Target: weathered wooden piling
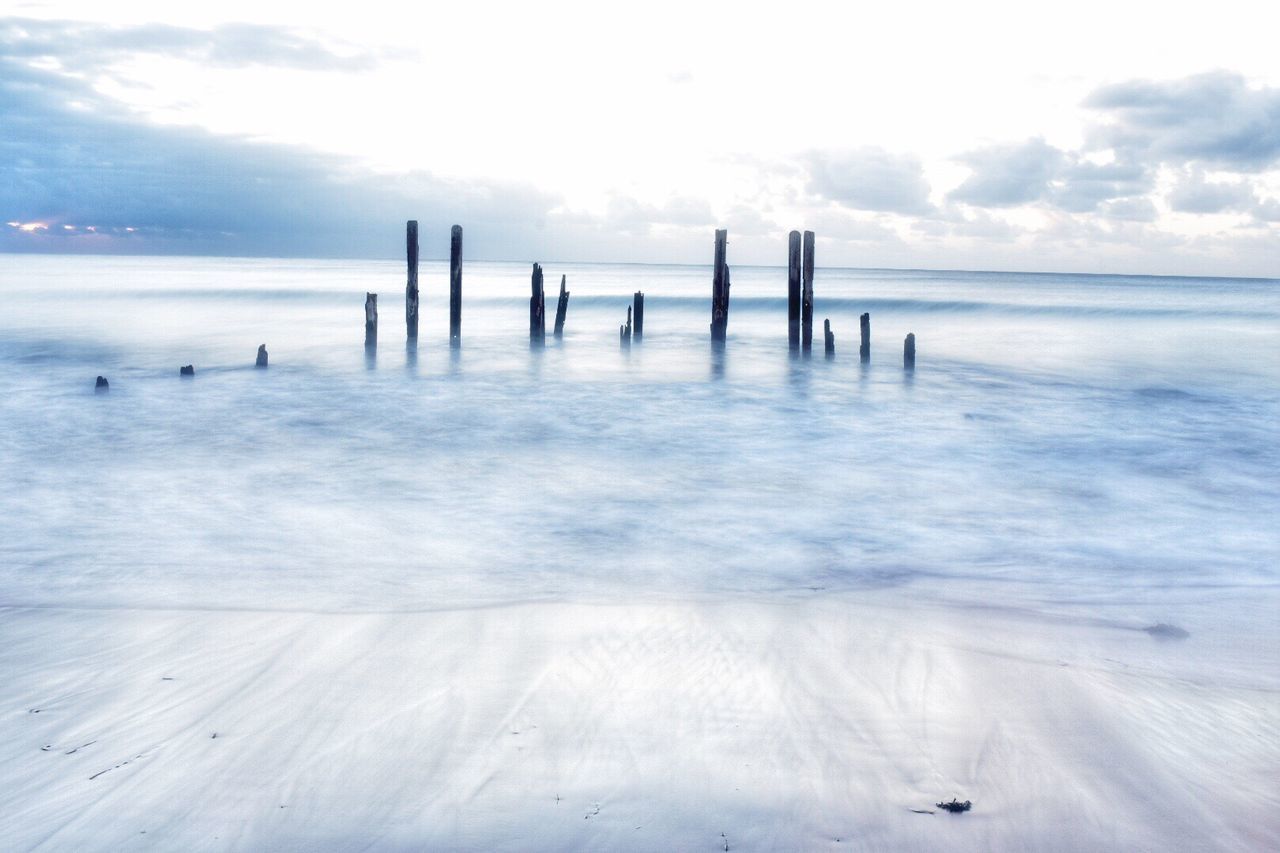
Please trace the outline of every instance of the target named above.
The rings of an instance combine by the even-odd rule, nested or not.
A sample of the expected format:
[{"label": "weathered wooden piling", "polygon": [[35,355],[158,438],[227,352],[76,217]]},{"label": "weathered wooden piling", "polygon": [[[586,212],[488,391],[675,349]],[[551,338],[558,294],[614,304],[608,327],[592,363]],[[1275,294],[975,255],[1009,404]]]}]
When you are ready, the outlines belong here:
[{"label": "weathered wooden piling", "polygon": [[461,226],[453,225],[451,230],[450,251],[450,341],[452,346],[459,346],[461,339],[462,281],[462,243],[463,231]]},{"label": "weathered wooden piling", "polygon": [[180,377],[194,377],[194,369],[193,365],[189,364],[190,365],[180,366]]},{"label": "weathered wooden piling", "polygon": [[789,349],[796,353],[800,347],[801,301],[801,232],[792,230],[789,235],[788,266],[788,333]]},{"label": "weathered wooden piling", "polygon": [[643,336],[644,302],[644,292],[636,291],[633,296],[634,316],[634,324],[632,332],[633,341],[640,342]]},{"label": "weathered wooden piling", "polygon": [[805,231],[803,235],[803,268],[801,316],[802,330],[801,348],[803,353],[809,354],[812,348],[813,326],[813,289],[815,234],[811,231]]},{"label": "weathered wooden piling", "polygon": [[260,368],[264,368],[268,367],[268,353],[265,344],[259,346],[257,353],[255,367]]},{"label": "weathered wooden piling", "polygon": [[727,335],[727,318],[729,307],[730,278],[726,260],[727,230],[715,230],[715,248],[714,257],[711,337],[713,342],[725,342]]},{"label": "weathered wooden piling", "polygon": [[[377,294],[366,292],[365,311],[365,347],[373,347],[377,345],[378,325]],[[416,327],[416,316],[413,321]]]},{"label": "weathered wooden piling", "polygon": [[869,313],[863,313],[860,317],[860,335],[861,339],[859,351],[860,359],[860,363],[868,363],[870,359],[870,317]]},{"label": "weathered wooden piling", "polygon": [[[407,338],[412,341],[416,341],[418,334],[419,302],[418,279],[418,258],[419,254],[418,225],[417,220],[408,220],[406,229],[407,284],[406,289],[406,326]],[[376,343],[376,308],[375,311],[375,332],[374,337]],[[366,303],[366,314],[368,311],[368,303]],[[368,339],[368,331],[365,338]]]},{"label": "weathered wooden piling", "polygon": [[566,276],[562,274],[562,278],[559,295],[553,333],[554,337],[558,339],[562,337],[563,333],[563,329],[566,317],[568,300],[570,295],[566,288]]},{"label": "weathered wooden piling", "polygon": [[539,264],[534,263],[532,271],[530,309],[530,341],[531,345],[539,346],[545,343],[545,306],[543,276],[543,271]]},{"label": "weathered wooden piling", "polygon": [[915,366],[915,360],[916,350],[914,333],[909,333],[904,340],[904,369],[908,371],[913,371]]},{"label": "weathered wooden piling", "polygon": [[633,328],[632,324],[633,318],[633,310],[631,306],[628,306],[627,313],[627,320],[625,325],[620,326],[620,345],[624,348],[629,348],[632,340],[633,332]]},{"label": "weathered wooden piling", "polygon": [[109,390],[109,383],[105,376],[97,375],[95,383],[95,393],[107,393]]},{"label": "weathered wooden piling", "polygon": [[835,353],[835,337],[831,329],[829,318],[824,320],[824,328],[825,354],[827,358],[833,358]]}]

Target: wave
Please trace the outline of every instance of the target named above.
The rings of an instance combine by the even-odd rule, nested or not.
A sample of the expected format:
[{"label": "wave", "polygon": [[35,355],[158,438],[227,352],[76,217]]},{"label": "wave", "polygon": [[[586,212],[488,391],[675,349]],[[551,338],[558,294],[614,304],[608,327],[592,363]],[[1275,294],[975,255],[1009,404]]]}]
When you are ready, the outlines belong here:
[{"label": "wave", "polygon": [[[994,314],[1016,316],[1057,316],[1155,318],[1195,317],[1261,320],[1280,320],[1280,312],[1251,309],[1127,305],[1041,304],[959,299],[919,299],[895,297],[817,297],[814,303],[815,316],[832,311],[843,313],[882,312],[918,314]],[[164,289],[120,290],[94,295],[112,299],[181,301],[308,302],[330,305],[363,304],[365,291],[342,291],[312,288],[215,288],[168,288]],[[646,294],[645,305],[649,308],[695,311],[710,310],[710,296]],[[786,313],[788,301],[784,296],[746,296],[731,297],[730,311],[750,313]],[[630,294],[573,294],[570,302],[571,308],[625,308],[631,301]],[[464,306],[528,306],[528,295],[464,294]],[[399,290],[385,292],[384,307],[399,306]],[[423,291],[424,302],[435,302],[443,298],[441,294]],[[555,292],[548,292],[547,303],[554,306]]]}]

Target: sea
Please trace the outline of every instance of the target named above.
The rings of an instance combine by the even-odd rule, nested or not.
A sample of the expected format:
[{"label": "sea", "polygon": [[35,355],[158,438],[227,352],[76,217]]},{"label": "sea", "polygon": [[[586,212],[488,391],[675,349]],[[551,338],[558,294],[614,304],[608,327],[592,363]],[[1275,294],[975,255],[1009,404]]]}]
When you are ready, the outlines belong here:
[{"label": "sea", "polygon": [[[529,342],[530,264],[464,260],[461,346],[449,346],[447,262],[422,262],[420,338],[409,346],[404,323],[404,261],[0,255],[0,605],[364,611],[481,607],[518,601],[779,598],[889,590],[955,605],[1142,610],[1151,623],[1214,590],[1273,597],[1280,581],[1280,280],[817,268],[812,354],[789,351],[785,268],[733,266],[727,341],[721,350],[709,342],[711,267],[545,262],[547,341]],[[636,291],[644,292],[644,338],[623,347],[618,331]],[[379,343],[365,347],[365,293],[379,294]],[[570,294],[563,338],[551,334],[561,276]],[[859,360],[859,315],[870,313],[870,360]],[[916,369],[903,370],[906,334],[916,335]],[[823,352],[823,320],[835,333],[834,355]],[[253,366],[260,343],[270,352],[267,370]]]}]

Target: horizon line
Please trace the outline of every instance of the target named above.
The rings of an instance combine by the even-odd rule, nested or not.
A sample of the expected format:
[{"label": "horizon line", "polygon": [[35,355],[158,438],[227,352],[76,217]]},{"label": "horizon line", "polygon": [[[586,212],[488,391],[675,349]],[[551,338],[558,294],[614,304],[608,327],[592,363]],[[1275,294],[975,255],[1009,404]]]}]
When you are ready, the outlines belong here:
[{"label": "horizon line", "polygon": [[[1250,282],[1280,282],[1280,276],[1198,275],[1118,272],[1112,273],[1009,269],[970,269],[947,267],[818,266],[814,269],[872,272],[948,273],[1044,276],[1075,276],[1099,278],[1134,278],[1243,281]],[[49,257],[125,258],[193,258],[250,261],[259,260],[363,261],[400,262],[403,258],[380,256],[241,255],[227,254],[195,254],[180,252],[131,253],[127,252],[51,252],[35,250],[31,251],[0,251],[0,256],[38,255]],[[464,262],[514,264],[566,264],[592,266],[681,267],[702,267],[711,268],[713,264],[640,261],[584,261],[557,259],[543,261],[464,257]],[[739,268],[787,270],[787,264],[730,264]],[[449,257],[420,257],[420,262],[449,262]]]}]

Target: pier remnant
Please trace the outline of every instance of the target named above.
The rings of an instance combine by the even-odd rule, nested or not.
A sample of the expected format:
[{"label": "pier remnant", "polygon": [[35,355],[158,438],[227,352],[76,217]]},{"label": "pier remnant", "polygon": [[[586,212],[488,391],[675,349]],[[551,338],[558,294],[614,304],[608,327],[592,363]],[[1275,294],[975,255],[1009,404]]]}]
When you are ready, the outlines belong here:
[{"label": "pier remnant", "polygon": [[800,347],[801,297],[801,235],[799,231],[791,231],[789,235],[788,268],[788,337],[790,352],[798,352]]},{"label": "pier remnant", "polygon": [[451,230],[450,251],[450,342],[452,347],[460,346],[461,338],[462,280],[462,243],[463,231],[461,225],[453,225]]},{"label": "pier remnant", "polygon": [[[376,347],[377,343],[378,327],[377,294],[366,292],[365,309],[365,347]],[[414,323],[416,327],[416,316]]]},{"label": "pier remnant", "polygon": [[915,333],[908,333],[904,341],[904,369],[908,371],[913,371],[915,366],[916,348]]},{"label": "pier remnant", "polygon": [[835,353],[835,337],[831,329],[829,318],[824,320],[824,330],[825,354],[828,359],[833,358]]},{"label": "pier remnant", "polygon": [[636,291],[633,296],[634,316],[634,324],[632,334],[633,339],[637,342],[641,342],[643,335],[644,301],[644,292]]},{"label": "pier remnant", "polygon": [[265,344],[261,344],[258,349],[256,359],[255,368],[268,368],[268,352]]},{"label": "pier remnant", "polygon": [[713,342],[723,343],[727,336],[727,318],[729,307],[730,276],[726,261],[727,230],[719,229],[715,231],[715,248],[714,255],[711,336]]},{"label": "pier remnant", "polygon": [[103,375],[97,375],[95,383],[95,393],[101,394],[109,392],[109,382]]},{"label": "pier remnant", "polygon": [[860,362],[864,364],[869,363],[870,357],[870,317],[869,313],[863,313],[860,317],[860,333],[861,339],[859,351],[860,358]]},{"label": "pier remnant", "polygon": [[545,341],[545,306],[543,276],[543,270],[539,264],[534,263],[532,271],[530,309],[530,326],[529,333],[531,346],[543,346]]},{"label": "pier remnant", "polygon": [[625,349],[629,349],[632,340],[633,330],[632,324],[633,318],[633,310],[631,306],[628,306],[627,313],[627,320],[625,325],[620,326],[620,346]]},{"label": "pier remnant", "polygon": [[[416,341],[418,334],[419,302],[418,279],[418,258],[419,254],[418,225],[417,220],[407,220],[406,230],[407,281],[406,290],[406,328],[407,338],[411,341]],[[366,331],[366,343],[368,343],[368,335]],[[366,303],[366,313],[368,310],[368,303]],[[376,325],[376,308],[375,310],[375,327]]]},{"label": "pier remnant", "polygon": [[807,355],[811,352],[813,332],[813,289],[815,234],[811,231],[805,231],[803,235],[803,271],[801,305],[801,322],[802,326],[801,347],[803,353]]},{"label": "pier remnant", "polygon": [[558,339],[562,337],[567,310],[567,306],[570,294],[566,289],[566,276],[562,274],[562,279],[561,283],[553,332],[553,336]]},{"label": "pier remnant", "polygon": [[194,369],[193,365],[189,364],[180,367],[180,377],[194,377]]}]

